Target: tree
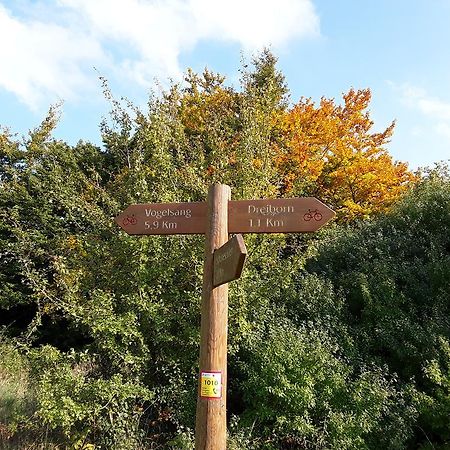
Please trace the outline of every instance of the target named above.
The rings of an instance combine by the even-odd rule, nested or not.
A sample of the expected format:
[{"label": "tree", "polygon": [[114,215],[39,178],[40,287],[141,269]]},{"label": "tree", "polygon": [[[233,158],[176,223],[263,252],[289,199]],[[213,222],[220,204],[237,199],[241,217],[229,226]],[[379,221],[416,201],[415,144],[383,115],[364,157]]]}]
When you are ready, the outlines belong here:
[{"label": "tree", "polygon": [[[0,305],[5,334],[23,345],[37,347],[28,353],[35,370],[37,397],[36,416],[75,445],[80,435],[88,441],[95,438],[109,448],[138,438],[125,417],[135,417],[136,408],[145,408],[148,419],[153,425],[148,434],[167,437],[186,426],[192,427],[195,410],[196,367],[198,355],[198,329],[203,245],[201,237],[136,239],[122,234],[112,219],[130,203],[158,201],[195,201],[204,199],[209,185],[220,177],[234,185],[234,197],[243,196],[249,198],[262,196],[272,189],[272,169],[265,105],[259,92],[249,92],[244,99],[221,86],[220,78],[206,72],[203,78],[191,75],[186,88],[175,86],[160,98],[150,97],[148,112],[143,113],[129,103],[112,100],[111,121],[102,123],[103,150],[83,141],[73,147],[51,138],[58,111],[53,108],[42,124],[25,141],[15,140],[5,132],[2,136],[0,205],[2,250],[1,275],[6,287]],[[227,156],[224,144],[238,129],[237,144]],[[196,124],[188,124],[188,118],[198,113]],[[106,97],[111,95],[105,84]]]},{"label": "tree", "polygon": [[410,412],[416,417],[408,433],[412,436],[407,448],[421,448],[431,442],[435,445],[449,445],[449,357],[450,329],[448,319],[450,312],[450,284],[450,239],[447,231],[450,225],[450,180],[447,170],[437,169],[426,175],[403,200],[387,215],[355,229],[340,230],[321,243],[317,257],[310,260],[306,267],[309,273],[326,277],[345,298],[340,322],[349,334],[345,354],[353,360],[352,366],[367,365],[385,366],[402,391],[403,410],[396,413],[397,419],[407,418]]},{"label": "tree", "polygon": [[278,120],[283,131],[280,142],[276,144],[278,152],[277,165],[283,180],[282,191],[284,195],[303,195],[307,194],[317,196],[327,203],[335,207],[340,219],[347,222],[359,217],[368,217],[380,211],[385,211],[397,200],[401,197],[416,178],[409,172],[405,163],[394,162],[384,146],[388,143],[394,129],[394,121],[387,129],[380,133],[372,132],[373,123],[367,110],[371,97],[370,89],[358,90],[351,89],[343,95],[344,105],[337,105],[333,99],[322,98],[318,106],[309,98],[303,98]]}]

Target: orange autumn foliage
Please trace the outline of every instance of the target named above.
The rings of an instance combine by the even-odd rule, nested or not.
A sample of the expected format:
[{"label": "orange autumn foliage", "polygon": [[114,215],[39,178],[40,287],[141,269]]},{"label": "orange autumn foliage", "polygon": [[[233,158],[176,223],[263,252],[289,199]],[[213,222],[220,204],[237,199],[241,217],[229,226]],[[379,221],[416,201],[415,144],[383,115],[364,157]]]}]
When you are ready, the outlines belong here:
[{"label": "orange autumn foliage", "polygon": [[276,164],[282,178],[281,194],[286,196],[313,195],[336,209],[339,218],[343,221],[350,221],[356,218],[369,216],[377,212],[385,210],[403,194],[415,177],[408,169],[405,163],[394,162],[384,146],[388,143],[394,128],[394,122],[382,132],[371,132],[373,123],[367,110],[371,97],[370,89],[357,90],[351,89],[348,93],[343,95],[344,105],[337,105],[333,99],[322,98],[318,106],[309,98],[302,98],[294,107],[275,118],[274,126],[281,128],[280,138],[274,143],[277,151]]},{"label": "orange autumn foliage", "polygon": [[194,159],[205,182],[226,182],[232,185],[245,171],[248,175],[245,184],[265,182],[269,187],[263,192],[270,196],[315,196],[336,210],[339,221],[348,222],[358,218],[365,218],[388,209],[409,187],[416,178],[404,163],[394,161],[386,149],[394,129],[394,122],[381,132],[375,132],[368,108],[371,100],[370,89],[351,89],[343,95],[343,102],[339,103],[332,99],[322,98],[317,104],[311,98],[302,98],[293,107],[289,107],[284,95],[288,92],[282,77],[275,69],[275,60],[268,55],[259,65],[255,74],[247,75],[242,91],[224,86],[224,77],[205,70],[200,76],[188,70],[183,88],[170,92],[175,96],[176,112],[190,155],[187,160],[191,165]]}]

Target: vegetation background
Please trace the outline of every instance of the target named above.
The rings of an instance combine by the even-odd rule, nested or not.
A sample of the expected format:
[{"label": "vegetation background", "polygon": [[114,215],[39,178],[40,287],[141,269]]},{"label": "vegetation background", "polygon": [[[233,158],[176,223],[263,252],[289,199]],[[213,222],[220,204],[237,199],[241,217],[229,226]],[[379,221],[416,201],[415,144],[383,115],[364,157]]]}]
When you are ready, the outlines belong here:
[{"label": "vegetation background", "polygon": [[229,88],[220,74],[187,72],[183,85],[174,85],[161,96],[151,95],[145,112],[124,99],[117,100],[102,79],[106,98],[111,102],[111,116],[102,123],[103,149],[81,140],[75,147],[50,137],[58,119],[59,107],[53,107],[41,125],[22,140],[6,129],[0,135],[0,441],[2,448],[147,449],[193,449],[198,358],[203,240],[201,236],[131,237],[119,230],[112,219],[131,203],[204,200],[209,186],[216,181],[231,185],[233,199],[315,196],[336,210],[337,221],[314,235],[245,235],[249,258],[242,278],[230,285],[228,414],[229,449],[446,449],[450,444],[450,174],[445,164],[414,174],[402,163],[394,162],[385,148],[396,124],[377,132],[370,117],[370,90],[350,90],[341,101],[323,98],[318,105],[306,97],[291,105],[287,86],[272,54],[265,50],[249,64],[243,63],[240,89]]}]

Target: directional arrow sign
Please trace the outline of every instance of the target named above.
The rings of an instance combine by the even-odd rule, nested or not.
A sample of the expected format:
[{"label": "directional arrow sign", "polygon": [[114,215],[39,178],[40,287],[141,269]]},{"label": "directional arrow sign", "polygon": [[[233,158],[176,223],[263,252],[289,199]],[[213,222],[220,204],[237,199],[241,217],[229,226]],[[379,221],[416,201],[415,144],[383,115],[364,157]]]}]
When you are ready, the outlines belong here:
[{"label": "directional arrow sign", "polygon": [[303,198],[274,199],[230,201],[228,206],[229,224],[229,233],[279,233],[302,232],[314,232],[320,228],[335,216],[335,212],[314,197],[305,197]]},{"label": "directional arrow sign", "polygon": [[117,224],[127,233],[133,235],[143,235],[200,234],[204,234],[206,229],[206,202],[187,202],[185,203],[162,203],[140,204],[131,205],[115,219]]},{"label": "directional arrow sign", "polygon": [[[336,214],[331,209],[315,198],[311,197],[302,198],[274,199],[228,201],[228,221],[229,233],[273,233],[312,232],[316,231],[328,222]],[[115,219],[118,225],[129,234],[136,235],[204,234],[206,230],[206,202],[187,202],[185,203],[162,203],[140,204],[131,205]]]},{"label": "directional arrow sign", "polygon": [[247,253],[244,241],[242,235],[238,234],[214,252],[213,273],[213,288],[239,278],[241,274]]}]

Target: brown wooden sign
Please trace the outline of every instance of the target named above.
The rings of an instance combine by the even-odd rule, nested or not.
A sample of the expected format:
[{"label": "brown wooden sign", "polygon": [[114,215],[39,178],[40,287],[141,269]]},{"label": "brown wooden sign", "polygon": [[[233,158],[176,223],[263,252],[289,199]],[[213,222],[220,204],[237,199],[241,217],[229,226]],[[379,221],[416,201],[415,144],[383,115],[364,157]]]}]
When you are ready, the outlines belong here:
[{"label": "brown wooden sign", "polygon": [[186,202],[184,203],[162,203],[140,204],[131,205],[115,219],[117,224],[126,232],[131,235],[161,235],[184,234],[204,234],[206,229],[206,202]]},{"label": "brown wooden sign", "polygon": [[241,275],[247,252],[243,238],[241,234],[236,235],[221,247],[214,252],[213,271],[213,287],[216,287],[225,283],[238,279]]},{"label": "brown wooden sign", "polygon": [[334,217],[335,213],[331,209],[315,198],[311,197],[306,197],[302,198],[251,200],[230,201],[228,206],[229,218],[229,233],[288,233],[295,232],[299,233],[316,231]]},{"label": "brown wooden sign", "polygon": [[[316,231],[328,222],[336,214],[331,209],[315,198],[311,197],[298,198],[228,201],[228,221],[229,233],[273,233],[312,232]],[[129,234],[134,235],[206,234],[206,202],[187,202],[185,203],[159,203],[131,205],[115,219],[118,225]]]}]

